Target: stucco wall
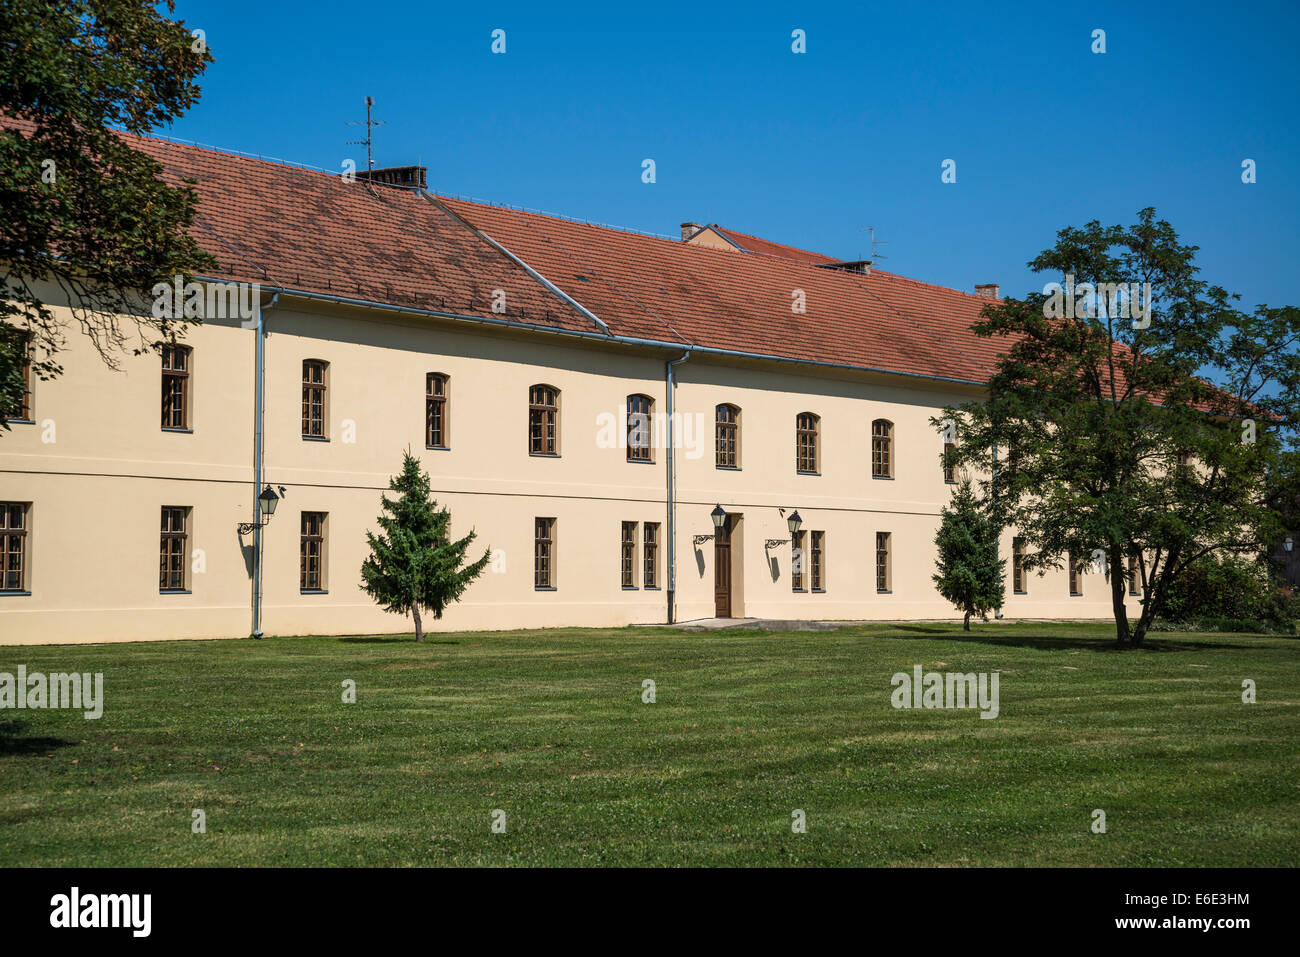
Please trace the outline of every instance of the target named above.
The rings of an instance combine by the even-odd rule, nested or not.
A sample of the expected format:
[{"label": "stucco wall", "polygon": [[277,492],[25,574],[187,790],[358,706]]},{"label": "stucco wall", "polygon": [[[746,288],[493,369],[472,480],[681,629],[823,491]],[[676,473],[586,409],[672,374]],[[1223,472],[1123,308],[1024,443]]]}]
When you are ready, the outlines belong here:
[{"label": "stucco wall", "polygon": [[[664,353],[585,345],[567,339],[286,300],[267,313],[266,480],[287,492],[265,533],[263,628],[267,634],[372,633],[410,630],[409,620],[381,612],[359,588],[359,570],[382,493],[408,445],[429,471],[438,500],[452,510],[454,534],[477,530],[476,552],[490,546],[497,560],[433,629],[483,629],[642,623],[665,621],[668,578],[665,451],[656,447],[652,464],[628,463],[624,449],[599,440],[621,434],[625,397],[644,392],[664,413]],[[245,636],[250,631],[251,536],[239,537],[235,525],[252,518],[254,332],[234,322],[210,321],[192,330],[192,433],[163,432],[159,424],[160,365],[156,355],[124,359],[121,371],[107,369],[79,334],[70,334],[63,378],[34,387],[33,424],[16,424],[0,441],[0,501],[30,502],[29,595],[0,596],[0,642],[13,643]],[[931,581],[939,507],[949,493],[939,465],[940,439],[927,420],[943,405],[974,394],[924,381],[703,359],[697,355],[677,368],[678,436],[695,442],[678,450],[677,618],[685,620],[714,614],[713,543],[694,546],[693,535],[709,533],[714,504],[743,515],[735,541],[733,615],[837,619],[952,618]],[[1101,576],[1085,576],[1085,598],[1070,598],[1064,571],[1031,578],[1028,596],[1007,596],[1008,617],[1107,617],[1110,599]],[[825,593],[791,593],[789,543],[766,550],[765,539],[788,539],[780,508],[798,508],[805,529],[826,531]],[[189,592],[159,594],[158,523],[161,506],[191,507]],[[623,589],[618,569],[621,522],[660,522],[660,589]],[[540,382],[561,390],[561,455],[550,459],[527,454],[527,389]],[[299,518],[302,511],[328,512],[327,594],[299,591]],[[329,361],[328,442],[301,438],[300,365],[306,357]],[[424,449],[424,387],[428,371],[449,374],[449,450]],[[719,401],[741,407],[741,468],[721,471],[714,464],[713,415]],[[533,585],[533,520],[537,515],[556,518],[557,588],[538,592]],[[795,474],[794,416],[805,410],[821,416],[821,474]],[[870,422],[879,416],[894,421],[896,466],[892,481],[870,478]],[[888,595],[875,592],[875,532],[892,532],[893,588]]]}]

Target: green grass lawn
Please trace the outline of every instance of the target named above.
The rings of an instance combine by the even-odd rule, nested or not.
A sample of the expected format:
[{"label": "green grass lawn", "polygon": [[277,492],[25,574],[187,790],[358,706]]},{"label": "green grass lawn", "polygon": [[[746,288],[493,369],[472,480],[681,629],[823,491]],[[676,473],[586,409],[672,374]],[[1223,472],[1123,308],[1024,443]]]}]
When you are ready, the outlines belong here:
[{"label": "green grass lawn", "polygon": [[[839,631],[683,633],[658,628],[435,635],[425,645],[391,638],[307,638],[0,649],[0,671],[102,671],[106,702],[102,719],[86,721],[78,711],[0,711],[0,865],[1293,865],[1300,856],[1300,644],[1293,638],[1234,635],[1154,635],[1147,650],[1116,652],[1107,626],[1095,624],[987,624],[965,637],[957,626],[864,625]],[[919,664],[929,670],[1000,673],[1000,717],[982,721],[977,710],[893,710],[890,676]],[[207,834],[191,833],[191,810],[206,811]],[[1258,704],[1240,701],[1246,677],[1258,685]],[[1107,833],[1091,833],[1092,810],[1106,811]],[[791,833],[793,810],[806,811],[807,833]],[[493,809],[506,811],[506,833],[491,833]],[[343,680],[356,681],[357,703],[342,703]],[[643,679],[657,683],[657,702],[642,703]]]}]

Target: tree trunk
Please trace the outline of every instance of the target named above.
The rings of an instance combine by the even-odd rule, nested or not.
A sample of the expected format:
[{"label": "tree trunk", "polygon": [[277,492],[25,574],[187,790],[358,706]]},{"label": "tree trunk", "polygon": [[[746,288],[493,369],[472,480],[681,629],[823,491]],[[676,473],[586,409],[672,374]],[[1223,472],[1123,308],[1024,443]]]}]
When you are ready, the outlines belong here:
[{"label": "tree trunk", "polygon": [[1123,556],[1118,546],[1111,546],[1109,553],[1109,576],[1111,585],[1113,614],[1116,625],[1117,644],[1121,647],[1129,645],[1131,641],[1130,629],[1125,602],[1126,570],[1123,563]]},{"label": "tree trunk", "polygon": [[418,603],[413,606],[413,612],[415,631],[415,638],[417,642],[423,642],[423,634],[421,618]]},{"label": "tree trunk", "polygon": [[970,625],[971,613],[968,609],[965,614],[964,623],[964,631],[970,631]]}]

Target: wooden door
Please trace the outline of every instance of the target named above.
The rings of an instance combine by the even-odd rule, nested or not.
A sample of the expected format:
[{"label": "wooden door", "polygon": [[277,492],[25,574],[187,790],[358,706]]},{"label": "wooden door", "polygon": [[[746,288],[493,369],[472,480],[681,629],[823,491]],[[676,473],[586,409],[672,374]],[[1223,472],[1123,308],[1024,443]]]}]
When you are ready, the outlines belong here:
[{"label": "wooden door", "polygon": [[731,535],[734,518],[729,515],[724,525],[715,532],[715,616],[719,618],[732,618],[731,593],[732,576],[731,553]]}]

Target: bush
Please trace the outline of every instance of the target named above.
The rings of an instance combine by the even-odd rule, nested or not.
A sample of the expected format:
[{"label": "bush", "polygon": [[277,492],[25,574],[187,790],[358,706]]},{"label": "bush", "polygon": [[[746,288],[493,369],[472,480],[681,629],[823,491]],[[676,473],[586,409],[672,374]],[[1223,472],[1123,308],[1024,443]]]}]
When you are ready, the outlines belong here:
[{"label": "bush", "polygon": [[[1291,589],[1279,586],[1263,563],[1252,559],[1230,556],[1205,556],[1192,563],[1172,585],[1160,616],[1165,623],[1196,623],[1199,630],[1242,630],[1293,633],[1295,621],[1300,618],[1300,598]],[[1217,628],[1200,628],[1214,624]]]}]

